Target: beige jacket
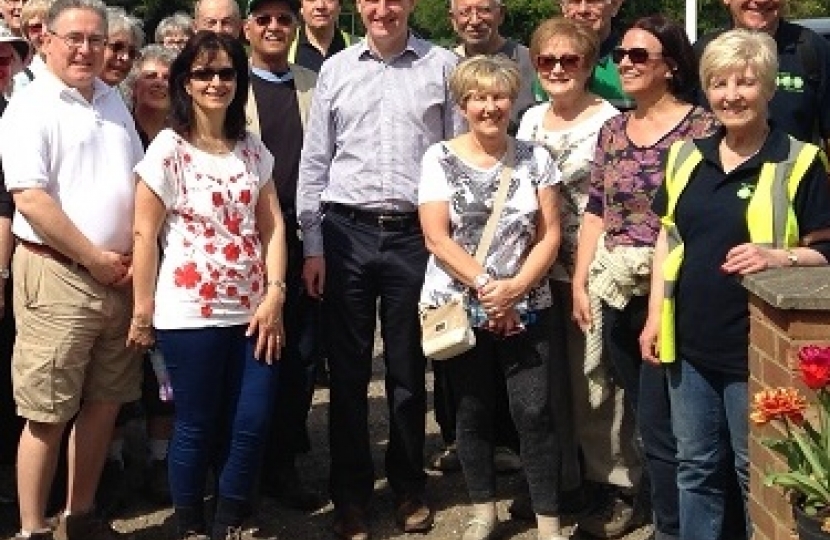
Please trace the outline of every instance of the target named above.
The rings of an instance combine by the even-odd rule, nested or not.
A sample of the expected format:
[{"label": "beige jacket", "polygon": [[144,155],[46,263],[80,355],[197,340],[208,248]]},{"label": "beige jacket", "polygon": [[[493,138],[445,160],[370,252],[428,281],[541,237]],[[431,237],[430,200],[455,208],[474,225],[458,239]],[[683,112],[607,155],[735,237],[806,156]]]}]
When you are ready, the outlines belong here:
[{"label": "beige jacket", "polygon": [[[308,116],[317,79],[317,74],[309,69],[293,64],[289,64],[289,69],[293,74],[301,121],[304,129],[306,128]],[[248,130],[260,136],[261,133],[258,108],[251,84],[249,86],[249,94],[246,107],[246,117],[248,121]]]}]

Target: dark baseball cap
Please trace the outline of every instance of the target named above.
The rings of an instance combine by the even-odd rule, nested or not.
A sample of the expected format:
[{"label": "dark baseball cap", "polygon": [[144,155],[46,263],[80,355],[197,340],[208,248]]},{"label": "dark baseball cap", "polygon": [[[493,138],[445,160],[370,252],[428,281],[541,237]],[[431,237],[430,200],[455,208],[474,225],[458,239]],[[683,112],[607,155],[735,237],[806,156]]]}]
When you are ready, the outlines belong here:
[{"label": "dark baseball cap", "polygon": [[250,0],[247,9],[247,15],[251,15],[255,10],[264,4],[271,3],[281,3],[287,6],[295,16],[299,17],[300,7],[300,0]]}]

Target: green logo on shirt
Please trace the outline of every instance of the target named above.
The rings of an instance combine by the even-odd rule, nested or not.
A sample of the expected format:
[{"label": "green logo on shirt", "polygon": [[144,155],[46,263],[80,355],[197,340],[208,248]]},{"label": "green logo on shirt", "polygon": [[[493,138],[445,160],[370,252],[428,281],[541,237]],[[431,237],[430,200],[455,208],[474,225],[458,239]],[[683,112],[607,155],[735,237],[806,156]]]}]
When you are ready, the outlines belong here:
[{"label": "green logo on shirt", "polygon": [[787,72],[779,72],[777,76],[776,83],[779,89],[789,92],[803,92],[805,84],[804,80],[801,76],[792,74]]}]

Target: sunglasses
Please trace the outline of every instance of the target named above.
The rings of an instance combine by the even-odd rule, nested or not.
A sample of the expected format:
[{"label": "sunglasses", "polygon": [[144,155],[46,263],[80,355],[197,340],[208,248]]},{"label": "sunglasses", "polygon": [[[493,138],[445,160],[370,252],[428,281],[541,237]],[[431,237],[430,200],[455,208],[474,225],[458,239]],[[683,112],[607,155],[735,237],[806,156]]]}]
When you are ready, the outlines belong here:
[{"label": "sunglasses", "polygon": [[140,52],[138,48],[123,42],[110,42],[106,45],[112,53],[117,57],[121,57],[126,56],[130,60],[136,60],[140,56]]},{"label": "sunglasses", "polygon": [[235,81],[237,71],[232,67],[225,67],[223,68],[201,68],[193,69],[190,73],[190,79],[202,82],[209,82],[214,80],[214,78],[218,76],[221,81],[226,82]]},{"label": "sunglasses", "polygon": [[633,64],[645,64],[651,59],[656,59],[662,57],[662,53],[652,53],[648,50],[644,48],[638,47],[627,49],[619,47],[613,50],[611,56],[614,63],[619,64],[627,56]]},{"label": "sunglasses", "polygon": [[286,27],[293,25],[296,19],[290,14],[286,13],[280,13],[275,15],[269,14],[263,14],[253,17],[253,19],[258,26],[265,27],[269,26],[273,20],[276,20],[277,24],[281,26]]},{"label": "sunglasses", "polygon": [[39,33],[43,31],[44,27],[43,23],[30,23],[25,26],[26,31],[34,33]]},{"label": "sunglasses", "polygon": [[548,72],[554,69],[557,64],[561,66],[563,70],[570,71],[578,69],[581,63],[582,57],[576,54],[564,54],[560,56],[550,55],[538,55],[536,58],[536,68],[540,71]]}]

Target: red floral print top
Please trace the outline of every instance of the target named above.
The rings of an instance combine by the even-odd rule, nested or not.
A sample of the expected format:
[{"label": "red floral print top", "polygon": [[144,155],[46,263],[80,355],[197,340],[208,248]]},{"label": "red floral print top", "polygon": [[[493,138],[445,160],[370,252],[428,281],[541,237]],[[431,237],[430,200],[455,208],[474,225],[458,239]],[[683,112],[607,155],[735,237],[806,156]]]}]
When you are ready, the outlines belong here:
[{"label": "red floral print top", "polygon": [[209,154],[195,147],[171,130],[163,130],[151,143],[144,158],[134,169],[143,182],[160,198],[168,212],[160,234],[161,260],[155,298],[154,327],[161,329],[193,328],[247,324],[263,293],[265,270],[261,244],[256,226],[256,206],[260,190],[270,179],[274,159],[258,138],[250,133],[235,145],[233,152],[221,155]]}]

